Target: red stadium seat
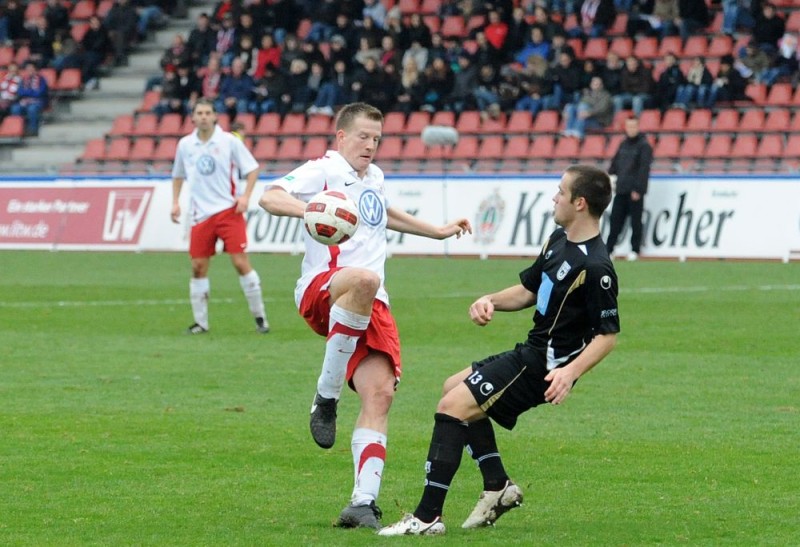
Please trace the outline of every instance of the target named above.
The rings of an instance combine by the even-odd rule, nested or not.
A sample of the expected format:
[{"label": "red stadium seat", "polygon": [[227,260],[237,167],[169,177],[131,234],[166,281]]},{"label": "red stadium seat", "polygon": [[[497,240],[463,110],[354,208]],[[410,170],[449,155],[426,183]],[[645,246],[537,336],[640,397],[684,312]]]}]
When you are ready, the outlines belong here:
[{"label": "red stadium seat", "polygon": [[744,157],[753,157],[756,155],[758,140],[755,134],[738,134],[736,137],[731,146],[732,155],[737,158]]},{"label": "red stadium seat", "polygon": [[658,55],[662,59],[666,54],[671,53],[675,54],[679,58],[683,58],[683,49],[681,36],[667,36],[662,39],[659,46]]},{"label": "red stadium seat", "polygon": [[106,160],[117,161],[122,161],[120,162],[128,161],[130,154],[130,140],[127,138],[118,138],[111,141],[106,151]]},{"label": "red stadium seat", "polygon": [[516,133],[527,133],[532,130],[533,122],[533,118],[530,111],[513,111],[510,116],[506,125],[506,132],[511,134]]},{"label": "red stadium seat", "polygon": [[467,27],[463,16],[459,15],[451,15],[443,18],[439,33],[445,38],[459,38],[464,39],[467,35]]},{"label": "red stadium seat", "polygon": [[155,149],[155,139],[151,137],[139,137],[134,142],[130,149],[129,158],[130,161],[152,161]]},{"label": "red stadium seat", "polygon": [[794,91],[791,84],[782,82],[773,84],[768,93],[766,100],[766,106],[791,106],[793,102],[793,97]]},{"label": "red stadium seat", "polygon": [[751,99],[755,105],[765,105],[767,98],[767,88],[765,84],[750,83],[752,84],[747,84],[745,91],[745,95]]},{"label": "red stadium seat", "polygon": [[459,116],[455,126],[460,135],[478,133],[481,129],[481,123],[480,112],[476,111],[463,111]]},{"label": "red stadium seat", "polygon": [[113,120],[111,129],[109,133],[109,137],[130,136],[133,132],[133,115],[123,114],[124,115],[119,115]]},{"label": "red stadium seat", "polygon": [[14,61],[17,65],[21,67],[30,56],[30,48],[26,44],[21,46],[17,47],[14,59]]},{"label": "red stadium seat", "polygon": [[403,152],[403,158],[407,160],[423,160],[427,158],[429,151],[422,141],[420,136],[416,135],[412,136],[408,137],[404,145]]},{"label": "red stadium seat", "polygon": [[15,56],[15,52],[13,46],[0,46],[0,68],[4,68],[8,66],[14,60]]},{"label": "red stadium seat", "polygon": [[332,119],[331,117],[319,114],[308,116],[305,129],[306,135],[312,135],[327,136],[332,133]]},{"label": "red stadium seat", "polygon": [[146,91],[143,96],[142,100],[136,110],[138,112],[151,112],[154,106],[159,102],[161,94],[160,91]]},{"label": "red stadium seat", "polygon": [[77,20],[88,20],[95,12],[95,2],[92,0],[78,0],[74,5],[70,13],[70,19],[74,21]]},{"label": "red stadium seat", "polygon": [[153,160],[156,161],[170,162],[174,161],[177,147],[178,139],[177,137],[163,137],[160,138],[153,154]]},{"label": "red stadium seat", "polygon": [[706,157],[717,158],[730,158],[732,147],[732,139],[730,135],[722,134],[714,134],[710,137],[706,146],[705,155]]},{"label": "red stadium seat", "polygon": [[270,135],[274,135],[278,134],[281,121],[279,113],[265,113],[260,115],[253,134],[259,136]]},{"label": "red stadium seat", "polygon": [[420,4],[419,0],[399,0],[397,5],[402,15],[408,15],[414,13],[418,13],[420,10]]},{"label": "red stadium seat", "polygon": [[530,150],[530,158],[543,159],[552,159],[554,155],[555,143],[554,137],[551,135],[542,135],[534,138],[531,143]]},{"label": "red stadium seat", "polygon": [[499,134],[506,134],[506,115],[502,113],[496,118],[492,117],[488,117],[482,120],[480,128],[481,133],[488,134],[496,133]]},{"label": "red stadium seat", "polygon": [[632,55],[634,47],[632,38],[627,37],[617,37],[613,38],[609,47],[609,50],[614,51],[619,57],[624,59]]},{"label": "red stadium seat", "polygon": [[637,40],[633,50],[633,55],[640,59],[648,60],[658,58],[660,58],[658,50],[659,46],[657,38],[653,37],[642,37]]},{"label": "red stadium seat", "polygon": [[608,41],[604,38],[589,38],[587,41],[583,51],[583,58],[597,60],[605,59],[608,51]]},{"label": "red stadium seat", "polygon": [[534,120],[532,131],[536,133],[554,133],[558,132],[560,123],[559,114],[557,111],[547,110],[539,112]]},{"label": "red stadium seat", "polygon": [[422,0],[421,4],[419,8],[419,12],[426,15],[437,15],[442,4],[442,0]]},{"label": "red stadium seat", "polygon": [[81,22],[74,22],[71,26],[70,30],[70,34],[71,38],[80,43],[85,36],[90,27],[89,23]]},{"label": "red stadium seat", "polygon": [[45,0],[30,0],[27,4],[24,15],[26,21],[31,21],[36,18],[44,14],[46,4]]},{"label": "red stadium seat", "polygon": [[797,133],[789,135],[786,145],[784,149],[784,155],[788,158],[793,158],[795,159],[800,158],[800,133]]},{"label": "red stadium seat", "polygon": [[505,144],[503,155],[504,158],[517,159],[527,159],[529,155],[530,141],[527,135],[512,135]]},{"label": "red stadium seat", "polygon": [[639,118],[640,130],[645,133],[650,133],[659,131],[661,127],[661,112],[656,109],[651,109],[649,110],[644,110],[641,114]]},{"label": "red stadium seat", "polygon": [[680,157],[680,136],[678,135],[668,134],[659,136],[657,143],[654,149],[654,156],[657,158],[676,158]]},{"label": "red stadium seat", "polygon": [[95,139],[91,139],[87,141],[84,150],[77,160],[81,162],[93,162],[102,161],[105,159],[106,145],[104,138],[97,138]]},{"label": "red stadium seat", "polygon": [[[452,151],[451,157],[454,159],[476,159],[479,154],[479,141],[477,136],[473,135],[468,135],[464,136],[461,136]],[[483,151],[481,146],[481,156],[484,157]]]},{"label": "red stadium seat", "polygon": [[96,14],[102,21],[104,19],[110,10],[114,3],[114,0],[101,0],[98,4]]},{"label": "red stadium seat", "polygon": [[284,117],[278,132],[281,135],[303,135],[305,132],[305,123],[306,125],[305,115],[301,113],[287,113]]},{"label": "red stadium seat", "polygon": [[717,131],[722,131],[733,132],[737,131],[739,124],[739,114],[737,110],[733,109],[723,109],[718,112],[715,120],[714,121],[714,129]]},{"label": "red stadium seat", "polygon": [[744,112],[739,121],[739,125],[738,127],[739,131],[744,131],[759,132],[763,130],[765,122],[765,112],[761,109],[752,109]]},{"label": "red stadium seat", "polygon": [[417,111],[410,113],[406,121],[404,133],[419,136],[424,128],[429,125],[431,116],[429,112],[421,111]]},{"label": "red stadium seat", "polygon": [[625,34],[628,20],[628,15],[622,12],[618,12],[613,24],[607,31],[606,34],[610,36],[621,36]]},{"label": "red stadium seat", "polygon": [[[682,57],[693,58],[698,56],[705,57],[708,55],[708,42],[706,36],[696,35],[688,38],[683,48]],[[713,70],[711,74],[714,74]]]},{"label": "red stadium seat", "polygon": [[800,9],[795,9],[789,13],[788,19],[786,21],[786,30],[791,32],[796,33],[800,32]]},{"label": "red stadium seat", "polygon": [[276,157],[279,160],[298,161],[305,159],[303,153],[303,142],[301,137],[297,136],[282,136],[279,142]]},{"label": "red stadium seat", "polygon": [[159,136],[174,136],[172,137],[182,136],[183,118],[180,113],[165,113],[159,122],[157,132]]},{"label": "red stadium seat", "polygon": [[769,131],[784,132],[789,131],[790,123],[790,109],[777,109],[769,112],[763,126],[764,131]]},{"label": "red stadium seat", "polygon": [[455,127],[455,113],[451,111],[436,111],[432,116],[430,121],[430,125],[446,126],[451,127]]},{"label": "red stadium seat", "polygon": [[606,145],[606,137],[603,135],[589,135],[584,138],[580,148],[580,152],[579,154],[581,158],[596,159],[600,159],[608,157],[608,151]]},{"label": "red stadium seat", "polygon": [[699,131],[706,132],[710,130],[712,121],[712,112],[708,109],[695,109],[690,113],[686,123],[686,131],[692,132]]},{"label": "red stadium seat", "polygon": [[731,37],[723,34],[712,37],[707,50],[707,55],[710,57],[721,57],[725,55],[734,54],[733,45],[733,41]]},{"label": "red stadium seat", "polygon": [[760,158],[765,158],[778,159],[782,157],[784,152],[783,139],[782,135],[774,134],[766,134],[761,137],[756,150],[755,155]]},{"label": "red stadium seat", "polygon": [[553,154],[553,158],[558,159],[566,159],[570,160],[579,158],[580,144],[580,139],[573,137],[560,137],[557,144],[554,149]]},{"label": "red stadium seat", "polygon": [[304,145],[303,152],[304,158],[308,160],[321,158],[325,155],[328,149],[328,138],[323,136],[316,136],[308,138]]},{"label": "red stadium seat", "polygon": [[698,134],[688,134],[684,139],[681,145],[679,154],[681,158],[695,159],[703,157],[706,147],[706,139],[704,135]]},{"label": "red stadium seat", "polygon": [[242,124],[244,128],[245,134],[252,135],[255,130],[256,122],[256,116],[252,113],[238,113],[235,118],[235,122]]},{"label": "red stadium seat", "polygon": [[405,122],[406,124],[405,115],[401,112],[393,112],[395,111],[386,113],[384,118],[383,135],[388,135],[403,134],[405,131]]},{"label": "red stadium seat", "polygon": [[253,149],[253,155],[261,164],[278,159],[278,139],[273,136],[262,136],[258,138]]},{"label": "red stadium seat", "polygon": [[402,137],[395,135],[389,135],[382,138],[377,152],[376,159],[379,161],[393,161],[402,159],[403,142]]},{"label": "red stadium seat", "polygon": [[[480,141],[480,146],[476,149],[475,153],[472,157],[472,159],[500,159],[504,158],[505,145],[503,136],[495,134],[493,135],[483,136]],[[471,158],[467,156],[462,159],[471,159]]]},{"label": "red stadium seat", "polygon": [[132,133],[133,136],[152,136],[157,135],[158,119],[155,113],[140,113],[134,118]]},{"label": "red stadium seat", "polygon": [[661,121],[661,131],[676,132],[683,132],[686,126],[686,112],[681,109],[670,109],[665,112]]},{"label": "red stadium seat", "polygon": [[80,93],[82,90],[82,81],[81,70],[77,68],[64,68],[58,76],[56,81],[55,90],[63,94],[74,95]]}]

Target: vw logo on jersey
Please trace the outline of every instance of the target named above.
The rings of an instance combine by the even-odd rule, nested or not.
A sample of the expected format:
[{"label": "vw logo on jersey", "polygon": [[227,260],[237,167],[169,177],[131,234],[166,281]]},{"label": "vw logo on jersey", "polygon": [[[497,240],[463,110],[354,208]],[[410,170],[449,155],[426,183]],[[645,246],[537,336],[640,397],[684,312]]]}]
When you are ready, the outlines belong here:
[{"label": "vw logo on jersey", "polygon": [[563,262],[558,271],[556,276],[559,281],[563,280],[567,275],[571,269],[571,267],[566,261],[564,262]]},{"label": "vw logo on jersey", "polygon": [[196,165],[198,172],[203,175],[210,175],[214,172],[216,164],[214,158],[207,154],[203,154],[197,159]]},{"label": "vw logo on jersey", "polygon": [[369,225],[374,227],[379,225],[383,219],[384,211],[384,203],[380,196],[372,190],[366,190],[360,196],[358,205],[360,218]]}]

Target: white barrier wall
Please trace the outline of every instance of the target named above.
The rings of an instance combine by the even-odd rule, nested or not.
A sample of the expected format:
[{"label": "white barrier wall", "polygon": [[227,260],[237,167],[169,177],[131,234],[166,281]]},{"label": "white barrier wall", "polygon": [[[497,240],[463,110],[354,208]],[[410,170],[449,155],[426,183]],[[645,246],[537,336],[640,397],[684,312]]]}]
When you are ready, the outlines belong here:
[{"label": "white barrier wall", "polygon": [[[644,256],[684,258],[713,258],[800,259],[800,179],[789,177],[752,178],[722,177],[652,177],[645,204]],[[164,179],[75,179],[0,180],[0,248],[35,249],[141,250],[185,251],[188,247],[186,222],[175,224],[170,221],[171,182]],[[556,177],[490,177],[452,176],[388,178],[386,188],[392,204],[434,223],[464,215],[474,223],[474,235],[442,242],[390,232],[390,251],[395,254],[429,254],[530,256],[536,254],[552,228],[552,200],[558,181]],[[256,206],[266,181],[260,181],[247,214],[251,252],[302,252],[300,220],[273,217]],[[627,251],[627,231],[618,248],[621,253]]]}]

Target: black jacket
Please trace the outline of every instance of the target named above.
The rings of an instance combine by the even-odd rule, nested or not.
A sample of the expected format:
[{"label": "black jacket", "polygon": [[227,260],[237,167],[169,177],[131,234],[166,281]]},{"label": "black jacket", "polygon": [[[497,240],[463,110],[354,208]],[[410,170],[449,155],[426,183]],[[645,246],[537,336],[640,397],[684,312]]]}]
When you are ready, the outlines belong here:
[{"label": "black jacket", "polygon": [[640,134],[635,138],[626,138],[621,142],[617,151],[613,158],[608,172],[613,175],[617,175],[616,194],[629,194],[634,191],[643,195],[647,193],[650,169],[653,157],[652,148],[644,135]]}]

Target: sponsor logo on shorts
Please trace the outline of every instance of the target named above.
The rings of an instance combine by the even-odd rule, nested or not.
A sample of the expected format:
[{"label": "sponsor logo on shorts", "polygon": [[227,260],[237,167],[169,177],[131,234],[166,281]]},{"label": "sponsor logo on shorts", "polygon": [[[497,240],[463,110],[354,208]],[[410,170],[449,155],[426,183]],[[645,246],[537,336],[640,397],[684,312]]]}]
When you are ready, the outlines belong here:
[{"label": "sponsor logo on shorts", "polygon": [[487,396],[491,394],[494,390],[494,385],[488,382],[485,382],[480,385],[479,389],[482,395]]}]

